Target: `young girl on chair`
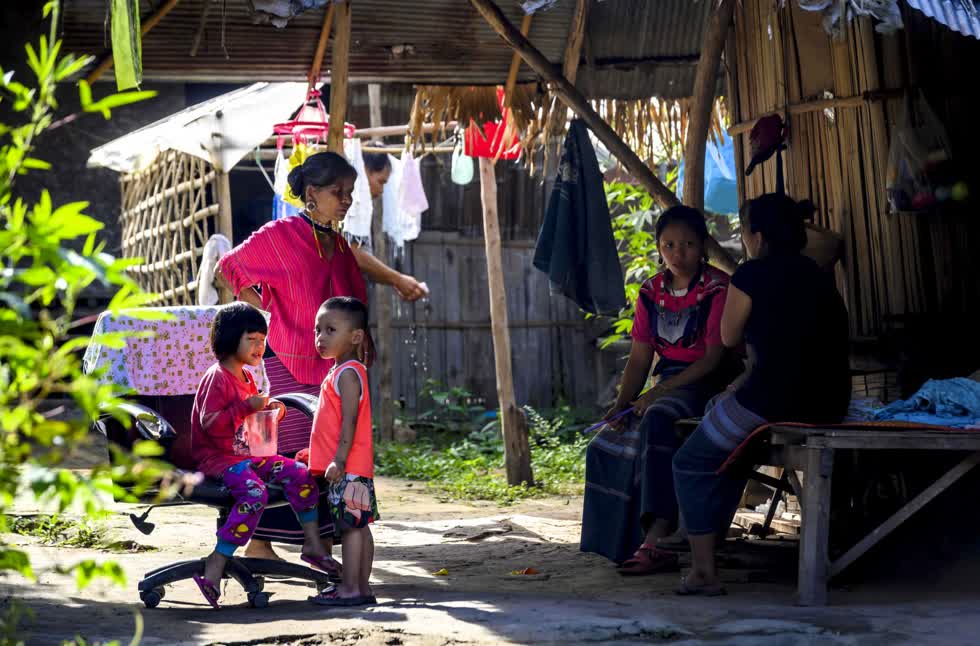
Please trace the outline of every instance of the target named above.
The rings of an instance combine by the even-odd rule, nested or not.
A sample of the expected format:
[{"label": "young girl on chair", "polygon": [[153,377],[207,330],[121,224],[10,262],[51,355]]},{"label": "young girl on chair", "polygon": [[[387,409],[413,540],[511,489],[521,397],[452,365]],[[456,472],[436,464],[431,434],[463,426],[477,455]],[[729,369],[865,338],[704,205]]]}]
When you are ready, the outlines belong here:
[{"label": "young girl on chair", "polygon": [[253,534],[267,502],[266,484],[279,484],[300,522],[305,536],[301,559],[326,572],[324,564],[329,558],[320,540],[317,520],[318,486],[305,465],[281,456],[250,457],[240,435],[240,428],[248,415],[275,406],[284,414],[285,410],[281,403],[259,394],[254,382],[244,369],[244,365],[257,366],[262,361],[267,331],[265,317],[248,303],[236,302],[223,307],[216,315],[212,325],[210,343],[218,361],[206,372],[199,385],[192,411],[192,450],[200,472],[209,477],[221,480],[236,499],[225,523],[217,530],[217,548],[206,558],[203,576],[195,575],[193,579],[210,605],[218,609],[219,585],[227,562],[239,547],[245,545]]}]

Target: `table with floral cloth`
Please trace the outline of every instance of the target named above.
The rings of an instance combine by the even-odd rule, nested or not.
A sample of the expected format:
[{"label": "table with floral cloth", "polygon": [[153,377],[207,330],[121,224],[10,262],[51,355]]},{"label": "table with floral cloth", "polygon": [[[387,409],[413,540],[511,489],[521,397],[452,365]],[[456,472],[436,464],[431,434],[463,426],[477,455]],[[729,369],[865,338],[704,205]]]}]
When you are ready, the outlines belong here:
[{"label": "table with floral cloth", "polygon": [[[83,361],[84,372],[88,375],[101,368],[105,368],[100,381],[132,388],[137,394],[161,396],[195,394],[201,377],[216,360],[210,346],[210,327],[220,306],[177,306],[145,309],[171,314],[171,320],[145,320],[132,316],[136,311],[128,310],[116,314],[106,311],[99,316],[93,332],[93,341],[88,346]],[[124,338],[125,347],[119,349],[98,343],[98,335],[119,332],[135,335]],[[260,392],[268,392],[269,386],[263,363],[254,368],[247,366]],[[149,331],[152,335],[134,336]]]}]

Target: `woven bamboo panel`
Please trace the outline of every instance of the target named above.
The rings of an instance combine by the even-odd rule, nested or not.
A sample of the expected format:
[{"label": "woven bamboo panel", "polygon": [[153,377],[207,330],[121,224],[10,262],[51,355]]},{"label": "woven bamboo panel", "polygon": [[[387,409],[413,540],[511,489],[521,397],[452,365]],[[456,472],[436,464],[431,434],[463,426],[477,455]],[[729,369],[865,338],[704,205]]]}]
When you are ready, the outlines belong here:
[{"label": "woven bamboo panel", "polygon": [[139,171],[121,177],[122,206],[120,219],[122,231],[122,250],[125,257],[142,259],[143,263],[130,269],[135,279],[145,291],[158,295],[153,305],[188,305],[196,303],[197,277],[204,246],[210,236],[217,231],[218,208],[215,187],[216,174],[207,162],[181,152],[171,150],[160,154],[151,165]]}]

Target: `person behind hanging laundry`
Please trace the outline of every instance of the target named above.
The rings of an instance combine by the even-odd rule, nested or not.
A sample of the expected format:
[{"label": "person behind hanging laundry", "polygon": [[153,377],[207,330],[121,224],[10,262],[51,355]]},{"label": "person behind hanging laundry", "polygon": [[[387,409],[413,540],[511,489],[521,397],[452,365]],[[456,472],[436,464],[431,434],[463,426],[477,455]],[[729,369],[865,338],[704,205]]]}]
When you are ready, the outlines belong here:
[{"label": "person behind hanging laundry", "polygon": [[559,168],[536,245],[533,261],[534,267],[547,274],[553,292],[562,294],[573,300],[584,311],[594,314],[616,315],[627,304],[623,274],[613,233],[601,171],[585,123],[575,118],[570,124],[560,161]]},{"label": "person behind hanging laundry", "polygon": [[767,194],[745,203],[740,211],[741,235],[749,260],[740,266],[732,277],[721,323],[721,339],[727,348],[747,344],[750,367],[727,390],[712,401],[701,424],[672,459],[675,487],[691,545],[692,568],[677,590],[679,594],[724,595],[715,565],[714,550],[717,532],[728,527],[746,483],[744,476],[719,471],[730,455],[752,431],[767,422],[839,423],[847,412],[851,389],[848,355],[848,320],[844,303],[835,286],[833,275],[821,269],[814,260],[801,254],[808,240],[804,222],[814,211],[809,200],[799,203],[782,194]]},{"label": "person behind hanging laundry", "polygon": [[280,485],[302,529],[303,543],[301,558],[316,567],[329,558],[320,539],[318,520],[319,489],[316,482],[305,465],[283,456],[249,457],[247,444],[242,436],[242,425],[249,415],[265,409],[279,409],[281,417],[285,410],[282,404],[258,393],[255,383],[244,369],[243,365],[258,366],[262,361],[267,331],[266,319],[258,310],[247,303],[238,302],[221,307],[213,321],[209,342],[217,361],[202,377],[193,404],[191,421],[192,454],[201,473],[221,481],[230,490],[235,501],[226,520],[217,531],[217,543],[213,552],[206,558],[203,575],[194,575],[193,579],[212,608],[219,608],[220,584],[226,563],[239,547],[247,543],[259,522],[268,499],[266,484]]},{"label": "person behind hanging laundry", "polygon": [[363,302],[351,297],[334,297],[324,302],[316,316],[315,343],[320,356],[335,361],[322,384],[307,458],[312,472],[323,475],[329,486],[329,504],[342,539],[344,565],[342,583],[309,599],[316,604],[328,606],[359,606],[377,603],[369,584],[375,547],[369,525],[380,519],[373,481],[372,421],[364,343],[367,339],[368,319],[367,309]]},{"label": "person behind hanging laundry", "polygon": [[[266,224],[221,258],[215,273],[217,286],[230,289],[239,299],[270,312],[270,332],[265,361],[272,396],[290,392],[304,392],[315,396],[332,363],[316,352],[309,330],[320,303],[332,296],[353,296],[366,301],[367,296],[362,269],[375,281],[393,285],[406,300],[415,300],[426,292],[414,278],[393,271],[363,249],[353,249],[336,231],[351,205],[356,171],[343,156],[330,152],[313,154],[290,172],[288,181],[294,194],[304,198],[305,210],[296,216],[280,219]],[[302,534],[294,516],[286,508],[274,508],[265,514],[245,552],[246,557],[280,558],[272,549],[271,541],[299,545]],[[279,453],[288,456],[309,445],[311,423],[304,415],[287,415],[279,429]],[[321,524],[321,536],[328,551],[332,546],[334,527],[330,515],[324,512]],[[340,574],[340,565],[334,563],[334,574]],[[260,296],[253,287],[261,287]]]},{"label": "person behind hanging laundry", "polygon": [[[708,233],[704,217],[698,210],[680,205],[665,211],[656,221],[655,234],[664,269],[642,284],[636,304],[630,355],[623,374],[616,402],[606,415],[606,420],[629,408],[641,419],[613,423],[616,428],[605,427],[591,442],[586,452],[586,483],[582,525],[581,550],[600,554],[620,564],[623,575],[641,575],[678,570],[677,556],[656,546],[679,522],[670,461],[680,445],[674,424],[680,418],[700,416],[708,400],[723,389],[740,370],[740,360],[725,353],[719,329],[730,277],[707,263],[704,251]],[[656,357],[656,386],[641,395]]]}]

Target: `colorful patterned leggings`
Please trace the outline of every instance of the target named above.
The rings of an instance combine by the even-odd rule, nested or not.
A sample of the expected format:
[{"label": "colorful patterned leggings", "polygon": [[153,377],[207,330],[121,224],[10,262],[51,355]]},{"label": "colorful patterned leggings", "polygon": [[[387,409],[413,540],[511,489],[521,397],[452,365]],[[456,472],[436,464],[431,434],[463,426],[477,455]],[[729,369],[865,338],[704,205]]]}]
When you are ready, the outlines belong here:
[{"label": "colorful patterned leggings", "polygon": [[232,556],[237,548],[246,544],[253,534],[268,501],[267,483],[281,485],[286,498],[301,524],[317,520],[318,487],[313,477],[302,463],[280,456],[248,458],[224,471],[222,478],[224,483],[231,491],[236,502],[229,512],[227,520],[217,531],[218,541],[217,551],[227,556]]}]

